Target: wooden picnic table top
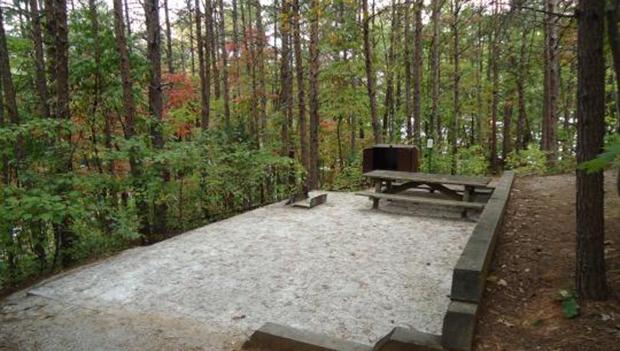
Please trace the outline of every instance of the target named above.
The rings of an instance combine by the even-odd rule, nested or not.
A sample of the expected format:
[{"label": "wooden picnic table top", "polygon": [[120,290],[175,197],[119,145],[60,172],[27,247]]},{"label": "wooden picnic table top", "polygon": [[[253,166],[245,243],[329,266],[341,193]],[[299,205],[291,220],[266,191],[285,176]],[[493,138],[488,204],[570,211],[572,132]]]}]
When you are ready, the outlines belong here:
[{"label": "wooden picnic table top", "polygon": [[403,181],[408,181],[424,183],[443,184],[449,184],[479,187],[487,187],[491,179],[490,177],[470,176],[436,174],[434,174],[415,172],[409,172],[385,170],[374,170],[363,174],[366,177],[377,179]]}]

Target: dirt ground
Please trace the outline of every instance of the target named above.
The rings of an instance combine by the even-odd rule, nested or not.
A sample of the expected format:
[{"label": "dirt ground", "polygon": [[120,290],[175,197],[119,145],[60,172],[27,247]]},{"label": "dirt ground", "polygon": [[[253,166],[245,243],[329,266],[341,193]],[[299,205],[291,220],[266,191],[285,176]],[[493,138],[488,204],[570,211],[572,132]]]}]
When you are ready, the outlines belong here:
[{"label": "dirt ground", "polygon": [[475,344],[475,350],[563,350],[620,350],[620,199],[615,191],[615,174],[606,173],[606,254],[611,295],[609,301],[594,303],[581,303],[580,315],[572,319],[565,318],[558,296],[561,289],[571,290],[574,286],[575,240],[575,176],[571,174],[541,177],[537,176],[518,177],[515,182],[507,211],[506,219],[499,240],[482,307]]}]

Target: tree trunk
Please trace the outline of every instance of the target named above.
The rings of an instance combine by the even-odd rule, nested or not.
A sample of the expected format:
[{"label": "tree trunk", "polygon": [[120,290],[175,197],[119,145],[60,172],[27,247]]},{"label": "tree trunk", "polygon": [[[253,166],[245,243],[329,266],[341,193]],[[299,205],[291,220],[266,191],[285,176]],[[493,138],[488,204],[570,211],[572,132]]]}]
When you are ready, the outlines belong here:
[{"label": "tree trunk", "polygon": [[209,93],[208,66],[205,62],[206,56],[204,52],[204,47],[205,47],[202,35],[201,23],[200,0],[195,0],[195,10],[196,18],[195,22],[196,28],[196,46],[198,55],[199,73],[201,92],[201,114],[200,125],[203,131],[207,130],[209,126]]},{"label": "tree trunk", "polygon": [[391,141],[394,135],[393,130],[394,112],[394,83],[395,59],[395,46],[397,42],[397,33],[399,30],[400,25],[399,20],[400,11],[396,11],[397,7],[395,1],[396,0],[392,0],[391,6],[392,4],[390,31],[390,36],[388,52],[386,58],[385,71],[386,69],[386,90],[384,104],[383,127],[383,131],[384,139]]},{"label": "tree trunk", "polygon": [[[577,55],[578,61],[577,148],[577,162],[581,163],[593,159],[602,151],[604,130],[604,87],[605,67],[603,47],[604,21],[604,1],[594,1],[580,0],[578,10],[578,44]],[[600,171],[589,174],[584,169],[577,169],[576,222],[577,239],[576,266],[576,288],[581,298],[592,300],[602,300],[608,297],[604,252],[604,202],[603,173]]]},{"label": "tree trunk", "polygon": [[[146,0],[144,4],[147,38],[147,58],[149,62],[149,75],[148,98],[149,112],[151,119],[151,130],[150,130],[153,147],[158,150],[162,150],[165,143],[163,136],[163,124],[162,115],[163,105],[161,85],[161,40],[159,16],[159,5],[158,0]],[[154,223],[153,230],[158,235],[167,236],[167,231],[166,221],[167,213],[167,204],[163,203],[155,204]],[[159,165],[159,170],[164,183],[169,181],[170,176],[169,172],[165,169],[165,165]]]},{"label": "tree trunk", "polygon": [[193,19],[193,11],[191,5],[191,0],[187,0],[187,14],[189,27],[189,31],[190,53],[191,71],[192,77],[195,73],[195,52],[194,47],[195,49],[194,43],[195,37],[193,31],[194,26]]},{"label": "tree trunk", "polygon": [[40,14],[38,7],[38,0],[30,0],[32,37],[34,49],[35,76],[35,80],[38,98],[39,98],[39,114],[44,118],[50,118],[50,113],[48,99],[49,99],[46,78],[44,55]]},{"label": "tree trunk", "polygon": [[233,34],[233,43],[234,47],[233,52],[233,58],[235,62],[235,72],[236,88],[236,97],[241,96],[241,72],[239,56],[239,38],[238,15],[238,11],[237,0],[232,0],[232,12]]},{"label": "tree trunk", "polygon": [[500,14],[499,6],[499,2],[495,0],[494,5],[493,19],[494,23],[493,34],[493,40],[491,46],[491,56],[490,60],[492,85],[491,110],[491,117],[490,148],[490,164],[491,172],[495,174],[499,171],[499,165],[497,151],[497,118],[499,99],[499,68],[498,70],[500,53],[500,22],[499,18]]},{"label": "tree trunk", "polygon": [[309,69],[309,101],[310,123],[310,148],[309,161],[310,165],[308,187],[311,189],[317,189],[319,186],[319,129],[320,122],[319,111],[319,83],[318,79],[319,73],[319,12],[320,14],[319,0],[311,0],[310,5],[310,12],[311,16],[310,23],[310,35],[309,52],[310,56]]},{"label": "tree trunk", "polygon": [[300,157],[302,165],[308,170],[309,169],[308,152],[308,144],[307,127],[305,107],[304,71],[302,55],[301,40],[301,33],[300,18],[301,14],[300,9],[299,0],[293,0],[293,14],[292,18],[295,61],[297,87],[298,99],[298,116],[300,145]]},{"label": "tree trunk", "polygon": [[[131,30],[131,22],[129,12],[128,1],[130,0],[124,0],[124,9],[125,19],[127,34],[127,40],[131,40],[132,31]],[[131,54],[131,45],[128,45],[128,50]]]},{"label": "tree trunk", "polygon": [[281,9],[281,20],[280,24],[281,42],[280,80],[280,88],[278,105],[282,115],[281,131],[282,147],[281,154],[285,156],[289,155],[292,150],[289,133],[289,128],[291,116],[290,115],[292,100],[291,96],[292,86],[292,82],[290,64],[290,20],[291,16],[290,9],[290,0],[282,0]]},{"label": "tree trunk", "polygon": [[230,98],[228,76],[228,62],[226,46],[225,23],[225,15],[223,3],[223,0],[218,0],[219,7],[220,19],[219,23],[220,41],[220,46],[222,61],[222,83],[224,103],[224,116],[225,126],[228,127],[230,126]]},{"label": "tree trunk", "polygon": [[544,87],[541,149],[547,153],[547,161],[551,167],[557,159],[557,103],[559,92],[559,44],[557,24],[558,16],[553,15],[557,10],[558,0],[545,0],[545,11],[546,11],[544,23],[545,34],[544,57]]},{"label": "tree trunk", "polygon": [[453,44],[453,95],[453,117],[450,135],[451,151],[451,174],[456,174],[457,168],[457,159],[458,137],[459,128],[460,110],[460,59],[459,16],[461,9],[461,4],[459,0],[453,0],[452,7],[453,23],[452,21]]},{"label": "tree trunk", "polygon": [[526,128],[527,114],[525,92],[525,84],[529,65],[527,51],[527,41],[528,31],[523,30],[521,42],[519,63],[518,64],[518,71],[516,79],[516,84],[518,100],[518,105],[517,136],[516,150],[523,150],[527,148],[527,143],[530,141],[529,132]]},{"label": "tree trunk", "polygon": [[[215,4],[210,0],[206,0],[205,15],[205,23],[206,29],[205,44],[207,48],[205,51],[205,61],[208,62],[210,56],[212,79],[214,98],[219,99],[221,95],[219,71],[218,66],[218,49],[216,44],[218,36],[218,32],[216,24],[216,15]],[[207,72],[209,67],[207,64],[206,68]]]},{"label": "tree trunk", "polygon": [[432,37],[431,54],[431,110],[429,123],[431,132],[430,136],[438,140],[441,138],[441,125],[438,107],[439,103],[440,65],[440,34],[439,27],[441,8],[443,4],[443,0],[432,0],[432,9],[431,20],[433,33]]},{"label": "tree trunk", "polygon": [[[17,103],[16,92],[12,77],[9,54],[7,45],[7,41],[4,26],[4,15],[0,6],[0,74],[2,82],[4,103],[9,121],[12,125],[16,126],[20,124],[20,118]],[[5,170],[7,179],[10,183],[11,175],[17,180],[22,158],[22,141],[20,136],[17,141],[13,147],[15,164],[13,166],[13,171],[11,172],[9,163],[7,161]],[[2,99],[0,99],[0,104],[3,103]]]},{"label": "tree trunk", "polygon": [[167,58],[168,73],[174,73],[173,61],[172,42],[171,31],[171,27],[169,17],[168,0],[164,0],[165,27],[166,39],[167,48],[166,52]]},{"label": "tree trunk", "polygon": [[422,15],[423,0],[419,0],[414,5],[414,18],[415,22],[414,37],[414,57],[412,70],[413,86],[413,114],[414,144],[419,147],[421,147],[421,122],[422,118],[421,113],[421,91],[422,69],[422,32],[423,28]]},{"label": "tree trunk", "polygon": [[513,109],[513,104],[509,97],[504,103],[503,112],[502,142],[502,163],[505,167],[508,156],[512,150],[511,135],[511,129]]},{"label": "tree trunk", "polygon": [[370,106],[371,122],[373,130],[374,141],[377,145],[382,142],[381,129],[378,119],[377,112],[376,96],[375,77],[375,73],[373,67],[373,49],[370,37],[370,20],[368,8],[368,0],[363,0],[362,3],[363,19],[362,17],[363,25],[363,40],[365,61],[366,83]]},{"label": "tree trunk", "polygon": [[411,89],[412,81],[412,65],[411,61],[412,57],[411,50],[411,42],[410,8],[407,1],[407,6],[403,9],[405,10],[404,19],[404,58],[403,69],[405,77],[405,107],[406,129],[407,141],[410,142],[413,138],[412,106],[413,102],[412,101]]}]

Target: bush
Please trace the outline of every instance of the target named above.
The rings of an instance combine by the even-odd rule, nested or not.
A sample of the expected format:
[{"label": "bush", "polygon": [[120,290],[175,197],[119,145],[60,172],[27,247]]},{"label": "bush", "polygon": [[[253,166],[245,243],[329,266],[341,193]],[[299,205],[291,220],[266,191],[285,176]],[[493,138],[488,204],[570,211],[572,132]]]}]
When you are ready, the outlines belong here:
[{"label": "bush", "polygon": [[539,146],[535,144],[530,144],[526,150],[513,151],[508,156],[506,164],[506,168],[511,169],[518,173],[525,174],[544,174],[548,172],[546,164],[547,161],[545,152],[541,150]]}]

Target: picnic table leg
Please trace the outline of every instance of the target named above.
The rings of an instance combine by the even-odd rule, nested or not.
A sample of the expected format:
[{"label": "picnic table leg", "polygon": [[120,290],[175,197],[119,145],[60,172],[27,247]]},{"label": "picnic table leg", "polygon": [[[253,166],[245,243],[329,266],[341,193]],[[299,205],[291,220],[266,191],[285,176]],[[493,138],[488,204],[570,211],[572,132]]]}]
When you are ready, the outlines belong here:
[{"label": "picnic table leg", "polygon": [[[465,186],[465,188],[463,194],[463,201],[466,202],[471,202],[474,188],[470,186]],[[467,209],[464,209],[461,215],[463,219],[464,218],[467,218]]]},{"label": "picnic table leg", "polygon": [[[383,180],[378,179],[376,180],[375,181],[375,192],[377,193],[381,193],[382,181]],[[373,198],[373,209],[377,209],[379,204],[379,199],[377,198]]]}]

